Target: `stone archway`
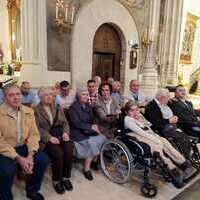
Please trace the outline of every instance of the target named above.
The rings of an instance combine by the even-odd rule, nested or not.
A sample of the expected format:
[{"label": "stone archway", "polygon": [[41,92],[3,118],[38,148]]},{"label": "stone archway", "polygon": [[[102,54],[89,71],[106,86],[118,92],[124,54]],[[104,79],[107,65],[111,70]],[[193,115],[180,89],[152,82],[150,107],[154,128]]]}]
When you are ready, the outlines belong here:
[{"label": "stone archway", "polygon": [[127,84],[127,85],[123,86],[128,88],[128,83],[129,80],[137,78],[137,69],[129,69],[130,48],[128,44],[130,40],[136,42],[134,43],[139,43],[139,38],[138,33],[135,22],[133,18],[130,14],[128,10],[119,2],[115,0],[107,0],[106,3],[101,0],[94,0],[89,3],[83,7],[82,7],[77,16],[77,19],[73,29],[72,42],[71,67],[71,76],[73,87],[77,87],[78,85],[85,84],[87,80],[91,78],[92,74],[93,48],[93,42],[96,32],[101,25],[106,23],[112,25],[116,29],[120,36],[122,43],[122,48],[121,50],[122,54],[120,64],[120,81]]}]

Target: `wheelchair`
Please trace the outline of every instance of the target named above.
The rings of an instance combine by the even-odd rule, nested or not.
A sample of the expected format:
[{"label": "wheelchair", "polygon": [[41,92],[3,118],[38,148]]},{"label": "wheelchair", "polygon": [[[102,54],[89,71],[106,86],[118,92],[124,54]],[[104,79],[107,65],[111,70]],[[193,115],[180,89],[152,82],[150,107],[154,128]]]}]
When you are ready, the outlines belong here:
[{"label": "wheelchair", "polygon": [[132,131],[128,130],[120,130],[120,129],[115,132],[114,138],[107,141],[103,146],[101,150],[100,156],[101,166],[103,171],[107,178],[111,180],[112,182],[120,184],[124,184],[128,182],[131,178],[134,172],[143,170],[143,182],[141,188],[141,193],[146,197],[151,198],[157,195],[157,188],[154,184],[150,183],[149,176],[150,171],[158,166],[159,166],[161,170],[161,174],[166,182],[172,182],[172,178],[168,169],[168,168],[157,153],[152,155],[150,150],[150,146],[142,142],[140,142],[135,138],[126,134]]}]

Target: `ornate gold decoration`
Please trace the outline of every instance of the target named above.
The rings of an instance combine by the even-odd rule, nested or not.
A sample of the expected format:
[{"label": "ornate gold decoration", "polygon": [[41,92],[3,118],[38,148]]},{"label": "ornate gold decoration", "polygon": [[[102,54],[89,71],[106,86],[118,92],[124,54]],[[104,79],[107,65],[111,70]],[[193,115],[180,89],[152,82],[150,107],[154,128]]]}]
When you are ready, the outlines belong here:
[{"label": "ornate gold decoration", "polygon": [[75,16],[77,11],[78,7],[76,6],[70,2],[68,3],[63,0],[56,0],[55,9],[56,9],[55,14],[56,14],[55,19],[55,25],[58,31],[58,32],[62,33],[68,29],[66,28],[71,28],[71,27],[74,23]]},{"label": "ornate gold decoration", "polygon": [[147,28],[146,28],[142,35],[141,40],[143,46],[150,46],[152,44],[153,40],[153,29],[152,31],[149,27]]},{"label": "ornate gold decoration", "polygon": [[182,44],[181,54],[180,59],[180,63],[183,64],[192,64],[192,57],[194,41],[196,29],[196,24],[197,22],[200,18],[192,14],[188,13],[187,16],[187,18],[184,33]]},{"label": "ornate gold decoration", "polygon": [[142,9],[143,8],[145,4],[145,0],[120,0],[126,3],[128,7],[138,9]]},{"label": "ornate gold decoration", "polygon": [[8,12],[9,20],[9,27],[10,37],[10,41],[11,57],[13,62],[20,62],[19,48],[18,50],[17,47],[17,42],[16,40],[20,38],[17,38],[17,31],[19,31],[20,27],[18,27],[17,21],[20,17],[19,14],[20,12],[21,0],[8,0],[7,3]]}]

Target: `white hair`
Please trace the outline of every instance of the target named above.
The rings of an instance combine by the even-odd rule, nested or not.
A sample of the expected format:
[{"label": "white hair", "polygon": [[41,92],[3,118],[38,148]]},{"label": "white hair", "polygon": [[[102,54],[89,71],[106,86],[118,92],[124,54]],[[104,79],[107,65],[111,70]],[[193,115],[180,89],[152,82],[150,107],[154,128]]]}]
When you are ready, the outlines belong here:
[{"label": "white hair", "polygon": [[51,87],[41,87],[38,91],[38,95],[40,99],[42,98],[46,91],[50,91],[48,90],[52,91]]},{"label": "white hair", "polygon": [[76,98],[79,99],[79,98],[82,93],[87,91],[88,93],[88,88],[86,86],[82,86],[78,88],[77,87],[76,94]]},{"label": "white hair", "polygon": [[169,90],[165,88],[162,88],[158,90],[156,94],[156,98],[162,97],[166,97],[166,96],[170,95]]}]

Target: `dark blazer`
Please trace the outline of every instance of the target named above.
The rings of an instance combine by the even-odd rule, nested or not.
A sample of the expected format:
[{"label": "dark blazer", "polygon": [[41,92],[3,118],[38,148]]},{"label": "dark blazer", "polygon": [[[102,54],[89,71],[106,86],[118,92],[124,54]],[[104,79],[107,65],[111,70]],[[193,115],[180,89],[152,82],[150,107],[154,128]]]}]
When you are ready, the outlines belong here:
[{"label": "dark blazer", "polygon": [[[41,103],[39,105],[34,108],[35,117],[36,119],[36,123],[40,133],[41,137],[41,142],[43,143],[47,143],[51,135],[49,134],[51,126],[49,118],[46,112]],[[64,114],[62,110],[60,109],[59,108],[58,119],[55,124],[56,125],[63,125],[63,131],[69,133],[69,126]],[[56,105],[54,104],[51,106],[51,110],[53,118],[54,120],[56,113]]]},{"label": "dark blazer", "polygon": [[84,108],[78,101],[75,101],[70,107],[68,114],[70,121],[71,136],[74,141],[81,141],[89,138],[89,136],[93,136],[98,134],[92,130],[91,127],[94,123],[94,118],[93,114],[92,107],[89,106],[89,104],[86,104]]},{"label": "dark blazer", "polygon": [[168,119],[164,119],[162,115],[161,111],[155,100],[151,100],[153,101],[149,102],[145,110],[145,114],[144,114],[147,120],[151,122],[152,123],[152,127],[151,127],[154,131],[158,131],[160,135],[165,126],[169,124],[169,120]]},{"label": "dark blazer", "polygon": [[180,124],[181,123],[192,123],[198,120],[197,117],[197,115],[193,107],[193,104],[189,101],[185,101],[185,103],[179,99],[174,99],[169,102],[169,106],[172,110],[175,115],[178,116]]}]

